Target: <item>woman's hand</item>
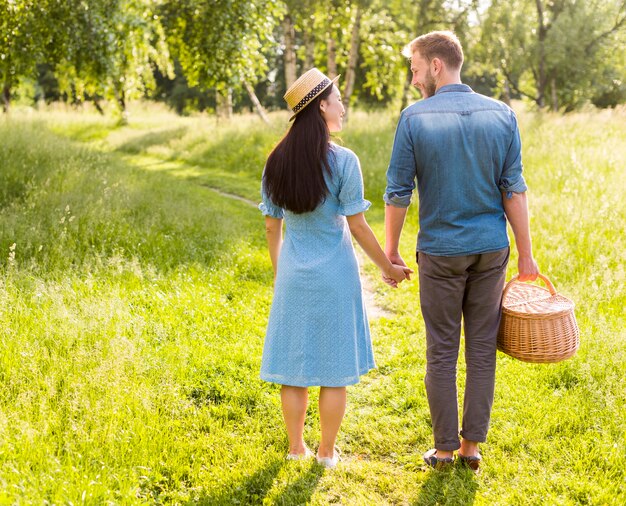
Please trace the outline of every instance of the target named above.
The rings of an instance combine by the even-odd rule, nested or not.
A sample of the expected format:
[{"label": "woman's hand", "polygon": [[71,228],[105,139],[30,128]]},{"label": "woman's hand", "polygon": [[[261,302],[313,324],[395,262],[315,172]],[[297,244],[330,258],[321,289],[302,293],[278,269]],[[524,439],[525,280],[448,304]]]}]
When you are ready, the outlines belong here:
[{"label": "woman's hand", "polygon": [[410,276],[414,271],[406,266],[392,264],[390,268],[385,272],[383,274],[383,280],[392,287],[396,288],[398,284],[406,279],[410,281]]}]

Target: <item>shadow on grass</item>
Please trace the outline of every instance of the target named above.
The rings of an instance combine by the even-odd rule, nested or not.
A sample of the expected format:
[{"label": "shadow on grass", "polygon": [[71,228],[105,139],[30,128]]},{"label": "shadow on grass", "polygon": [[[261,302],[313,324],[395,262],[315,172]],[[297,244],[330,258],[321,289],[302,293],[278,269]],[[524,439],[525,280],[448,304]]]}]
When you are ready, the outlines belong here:
[{"label": "shadow on grass", "polygon": [[435,471],[437,470],[428,470],[427,475],[422,484],[419,495],[411,504],[415,506],[438,505],[445,505],[464,506],[473,504],[478,487],[476,476],[471,470],[461,467],[456,466],[449,470]]},{"label": "shadow on grass", "polygon": [[95,121],[91,123],[87,122],[79,122],[75,124],[66,124],[61,128],[56,129],[52,128],[51,130],[64,137],[80,142],[90,142],[104,140],[111,132],[119,129],[120,125],[115,122],[108,121],[104,122],[100,121]]},{"label": "shadow on grass", "polygon": [[301,472],[300,476],[294,482],[289,482],[283,490],[273,498],[274,504],[308,504],[320,480],[324,473],[324,468],[312,461],[311,464]]},{"label": "shadow on grass", "polygon": [[128,153],[137,154],[142,152],[155,145],[166,144],[173,140],[178,139],[184,136],[188,129],[188,128],[184,126],[165,130],[151,131],[133,138],[124,143],[116,148],[117,151]]},{"label": "shadow on grass", "polygon": [[282,490],[275,494],[269,494],[276,485],[277,477],[283,467],[287,464],[283,458],[273,460],[265,467],[237,482],[233,483],[219,491],[202,496],[194,504],[210,506],[241,504],[262,504],[267,496],[271,495],[271,504],[304,504],[309,502],[324,471],[322,467],[313,462],[308,466],[303,468],[296,479],[287,483]]},{"label": "shadow on grass", "polygon": [[280,134],[270,129],[260,130],[256,129],[243,133],[235,133],[207,141],[202,149],[198,149],[190,155],[186,149],[172,154],[175,158],[183,161],[188,164],[197,166],[208,172],[215,170],[233,171],[240,177],[253,179],[260,182],[261,173],[267,158],[273,146],[280,138]]}]

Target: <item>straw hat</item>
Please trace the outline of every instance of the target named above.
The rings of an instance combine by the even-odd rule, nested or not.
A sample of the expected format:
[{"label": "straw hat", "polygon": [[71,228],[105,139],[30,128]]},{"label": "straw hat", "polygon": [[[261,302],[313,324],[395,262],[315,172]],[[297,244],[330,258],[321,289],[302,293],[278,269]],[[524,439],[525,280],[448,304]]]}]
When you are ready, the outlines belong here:
[{"label": "straw hat", "polygon": [[337,81],[340,75],[331,80],[316,68],[312,68],[297,79],[289,88],[283,97],[286,101],[289,107],[294,113],[288,121],[292,121],[296,116],[303,109],[326,89]]}]

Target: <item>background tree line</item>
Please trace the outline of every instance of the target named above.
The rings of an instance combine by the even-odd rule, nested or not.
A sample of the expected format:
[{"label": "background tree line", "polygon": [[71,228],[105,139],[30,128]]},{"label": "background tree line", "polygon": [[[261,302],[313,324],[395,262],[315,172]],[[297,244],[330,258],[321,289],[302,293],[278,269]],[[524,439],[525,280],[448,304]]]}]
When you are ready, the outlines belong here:
[{"label": "background tree line", "polygon": [[266,109],[283,108],[282,94],[301,72],[315,65],[330,76],[342,74],[341,85],[346,105],[358,103],[360,108],[403,107],[419,94],[411,89],[407,63],[399,50],[416,35],[437,29],[453,29],[465,47],[464,80],[477,91],[505,100],[524,98],[543,108],[570,111],[589,103],[603,108],[626,102],[626,0],[416,0],[408,3],[397,0],[178,0],[0,0],[0,75],[3,110],[8,111],[14,96],[50,101],[60,100],[72,103],[90,101],[102,112],[101,101],[114,102],[124,119],[128,100],[142,97],[166,102],[182,114],[196,110],[210,110],[226,116],[237,110],[255,109],[263,116]]}]

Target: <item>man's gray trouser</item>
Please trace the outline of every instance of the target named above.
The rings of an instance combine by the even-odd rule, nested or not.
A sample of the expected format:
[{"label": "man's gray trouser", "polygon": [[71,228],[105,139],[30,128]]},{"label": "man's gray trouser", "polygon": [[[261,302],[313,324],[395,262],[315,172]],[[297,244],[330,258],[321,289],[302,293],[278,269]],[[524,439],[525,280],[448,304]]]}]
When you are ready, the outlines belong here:
[{"label": "man's gray trouser", "polygon": [[486,440],[494,394],[497,334],[500,321],[502,293],[509,256],[509,247],[496,252],[456,257],[441,257],[418,253],[418,262],[421,308],[426,328],[427,354],[427,369],[425,382],[430,409],[436,449],[442,450],[457,450],[460,446],[459,438],[456,376],[462,317],[464,322],[465,340],[466,382],[461,436],[468,440],[482,442]]}]

